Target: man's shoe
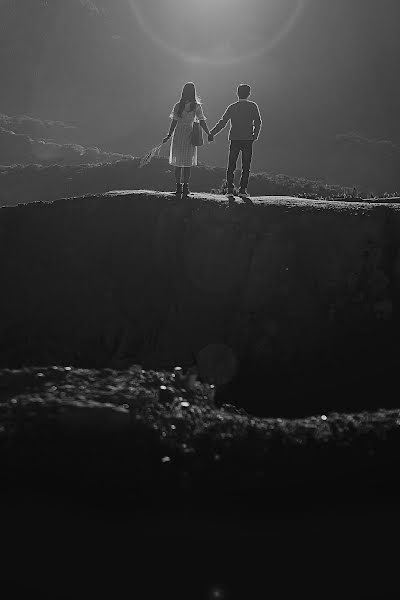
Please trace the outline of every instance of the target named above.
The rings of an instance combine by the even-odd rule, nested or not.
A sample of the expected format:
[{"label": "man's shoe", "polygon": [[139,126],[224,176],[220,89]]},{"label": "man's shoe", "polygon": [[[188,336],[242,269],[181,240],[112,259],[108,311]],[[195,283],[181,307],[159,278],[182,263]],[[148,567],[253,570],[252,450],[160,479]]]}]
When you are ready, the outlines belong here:
[{"label": "man's shoe", "polygon": [[241,189],[239,192],[239,197],[245,199],[249,199],[250,197],[250,196],[246,190],[242,191]]}]

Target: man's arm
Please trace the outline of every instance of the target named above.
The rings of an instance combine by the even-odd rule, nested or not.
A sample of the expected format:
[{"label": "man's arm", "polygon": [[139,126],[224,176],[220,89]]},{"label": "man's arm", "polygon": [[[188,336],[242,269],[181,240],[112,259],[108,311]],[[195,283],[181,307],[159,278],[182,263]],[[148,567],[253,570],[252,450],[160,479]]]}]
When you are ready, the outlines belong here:
[{"label": "man's arm", "polygon": [[224,129],[230,119],[230,109],[231,107],[229,106],[220,120],[214,127],[210,132],[210,136],[213,137],[213,136],[218,134],[222,129]]},{"label": "man's arm", "polygon": [[262,125],[262,121],[258,105],[255,104],[254,128],[254,140],[258,140],[259,134],[261,130]]}]

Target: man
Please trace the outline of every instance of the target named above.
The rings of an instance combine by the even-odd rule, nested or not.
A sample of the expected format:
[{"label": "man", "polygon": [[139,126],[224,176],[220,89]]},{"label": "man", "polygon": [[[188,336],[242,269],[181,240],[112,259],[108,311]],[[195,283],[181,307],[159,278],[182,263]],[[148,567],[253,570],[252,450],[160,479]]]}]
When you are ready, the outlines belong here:
[{"label": "man", "polygon": [[239,154],[242,153],[242,171],[240,185],[239,196],[244,199],[249,198],[247,188],[250,174],[253,146],[253,142],[258,139],[261,128],[262,122],[258,106],[255,102],[249,101],[251,90],[250,86],[246,84],[240,84],[237,90],[238,98],[238,102],[234,103],[229,106],[220,120],[210,132],[208,138],[211,143],[215,137],[227,124],[230,119],[231,127],[229,136],[230,146],[227,174],[227,196],[234,196],[234,175]]}]

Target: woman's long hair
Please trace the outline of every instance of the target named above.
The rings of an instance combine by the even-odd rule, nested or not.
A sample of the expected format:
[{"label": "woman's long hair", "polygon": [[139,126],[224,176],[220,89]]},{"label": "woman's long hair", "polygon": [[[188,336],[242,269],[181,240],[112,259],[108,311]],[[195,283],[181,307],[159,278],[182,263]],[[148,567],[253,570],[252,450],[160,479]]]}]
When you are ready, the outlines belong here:
[{"label": "woman's long hair", "polygon": [[177,113],[179,117],[181,117],[185,106],[190,101],[190,111],[194,111],[196,107],[196,104],[200,104],[200,100],[197,95],[195,85],[193,82],[189,82],[184,85],[182,90],[181,99],[180,99]]}]

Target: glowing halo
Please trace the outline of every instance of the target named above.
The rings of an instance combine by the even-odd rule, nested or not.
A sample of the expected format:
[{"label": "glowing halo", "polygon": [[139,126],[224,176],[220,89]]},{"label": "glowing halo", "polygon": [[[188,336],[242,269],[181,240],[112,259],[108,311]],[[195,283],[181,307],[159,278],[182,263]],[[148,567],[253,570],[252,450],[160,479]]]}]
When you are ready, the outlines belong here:
[{"label": "glowing halo", "polygon": [[166,42],[163,38],[158,35],[147,21],[138,5],[137,0],[129,0],[137,21],[141,28],[149,37],[159,47],[180,59],[190,63],[205,64],[219,66],[233,65],[242,62],[259,57],[268,52],[279,44],[284,37],[289,33],[297,21],[306,4],[307,0],[293,0],[294,6],[292,11],[289,16],[280,28],[268,42],[258,49],[253,51],[246,52],[239,56],[232,56],[231,49],[228,43],[219,47],[220,56],[211,56],[189,53],[181,49]]}]

